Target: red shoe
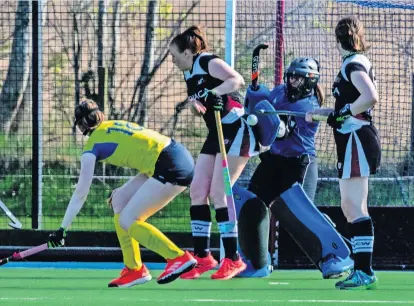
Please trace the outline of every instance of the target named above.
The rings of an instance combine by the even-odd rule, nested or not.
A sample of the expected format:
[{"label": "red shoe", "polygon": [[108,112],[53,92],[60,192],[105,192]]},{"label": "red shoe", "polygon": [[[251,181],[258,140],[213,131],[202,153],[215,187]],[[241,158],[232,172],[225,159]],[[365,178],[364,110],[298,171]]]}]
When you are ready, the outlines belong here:
[{"label": "red shoe", "polygon": [[245,270],[247,266],[241,259],[239,256],[238,260],[234,261],[228,258],[226,258],[222,259],[221,265],[217,272],[212,275],[211,274],[211,279],[220,280],[227,280],[232,278],[236,276]]},{"label": "red shoe", "polygon": [[159,276],[157,280],[158,284],[165,284],[173,281],[177,278],[182,274],[194,268],[198,261],[187,251],[185,251],[185,254],[181,256],[174,259],[167,259],[167,265],[163,273]]},{"label": "red shoe", "polygon": [[141,269],[137,270],[130,269],[126,266],[121,272],[120,277],[117,278],[111,281],[108,285],[108,287],[117,287],[124,288],[133,286],[139,284],[143,284],[151,280],[152,278],[148,270],[145,266],[146,265],[142,265]]},{"label": "red shoe", "polygon": [[201,274],[206,272],[212,269],[217,266],[218,263],[211,254],[210,251],[206,257],[202,257],[194,256],[197,261],[197,264],[194,269],[190,270],[189,272],[185,273],[180,276],[181,279],[194,279],[198,278]]}]

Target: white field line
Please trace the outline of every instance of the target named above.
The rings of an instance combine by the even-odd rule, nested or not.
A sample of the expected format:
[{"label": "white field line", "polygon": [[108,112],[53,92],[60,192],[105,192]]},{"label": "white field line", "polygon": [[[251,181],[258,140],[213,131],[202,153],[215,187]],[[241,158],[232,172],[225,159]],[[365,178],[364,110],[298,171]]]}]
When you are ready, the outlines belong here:
[{"label": "white field line", "polygon": [[[212,303],[210,302],[219,303],[287,303],[298,304],[321,303],[329,304],[333,303],[354,304],[360,303],[365,304],[371,303],[372,304],[414,304],[414,299],[413,301],[407,300],[408,301],[385,300],[299,300],[295,299],[281,300],[274,300],[240,299],[185,299],[181,300],[159,299],[126,298],[121,298],[118,300],[125,301],[148,302],[164,302],[168,303],[177,302],[192,303],[196,302],[203,303]],[[76,298],[70,297],[61,297],[57,298],[43,297],[0,297],[0,301],[30,301],[53,300],[76,300]],[[91,301],[96,300],[96,298],[90,298]],[[84,302],[85,300],[83,297],[82,299]]]}]

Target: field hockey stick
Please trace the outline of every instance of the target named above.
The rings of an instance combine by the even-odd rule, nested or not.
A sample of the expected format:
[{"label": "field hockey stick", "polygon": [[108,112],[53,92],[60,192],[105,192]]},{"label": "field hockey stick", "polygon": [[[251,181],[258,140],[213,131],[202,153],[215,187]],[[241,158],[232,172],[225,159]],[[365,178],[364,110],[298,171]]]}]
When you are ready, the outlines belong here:
[{"label": "field hockey stick", "polygon": [[9,226],[15,229],[21,229],[22,227],[22,223],[16,218],[2,201],[0,201],[0,208],[5,212],[7,216],[12,222],[8,223]]},{"label": "field hockey stick", "polygon": [[252,82],[252,86],[253,90],[257,90],[257,86],[259,74],[260,51],[263,49],[263,50],[267,49],[269,45],[265,43],[257,45],[253,51],[252,64],[252,72],[251,76]]},{"label": "field hockey stick", "polygon": [[[281,110],[271,111],[262,109],[258,109],[254,112],[258,115],[263,115],[274,114],[292,116],[305,118],[307,113],[305,112],[287,111]],[[326,121],[328,117],[329,116],[320,115],[316,114],[312,114],[312,120],[315,121]]]},{"label": "field hockey stick", "polygon": [[19,252],[15,252],[13,255],[6,258],[0,260],[0,266],[6,264],[11,261],[16,261],[21,260],[25,258],[43,251],[49,248],[47,243],[44,243],[44,244],[37,246],[31,248],[24,251]]},{"label": "field hockey stick", "polygon": [[[251,81],[252,81],[251,86],[253,91],[257,91],[258,87],[257,85],[258,81],[259,73],[260,51],[268,48],[268,44],[263,43],[255,47],[253,51],[252,62]],[[246,97],[245,104],[246,109],[249,105],[249,101]]]},{"label": "field hockey stick", "polygon": [[215,115],[216,125],[218,136],[220,150],[222,161],[222,167],[224,183],[224,190],[225,192],[230,224],[223,229],[224,232],[232,232],[236,224],[237,219],[234,199],[232,191],[231,180],[228,165],[226,150],[224,142],[224,138],[223,134],[220,111],[214,111]]}]

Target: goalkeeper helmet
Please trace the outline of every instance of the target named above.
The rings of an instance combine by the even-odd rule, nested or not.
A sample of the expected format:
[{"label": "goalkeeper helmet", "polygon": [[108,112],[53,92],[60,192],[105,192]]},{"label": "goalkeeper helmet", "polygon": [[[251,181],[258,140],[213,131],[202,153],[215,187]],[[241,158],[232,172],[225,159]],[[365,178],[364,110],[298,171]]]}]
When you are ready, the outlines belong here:
[{"label": "goalkeeper helmet", "polygon": [[[309,58],[301,57],[293,60],[290,65],[285,72],[284,76],[284,80],[287,85],[287,93],[289,101],[294,102],[300,99],[309,95],[316,86],[318,82],[320,75],[320,66],[318,62],[313,58]],[[290,82],[293,78],[294,82]]]}]

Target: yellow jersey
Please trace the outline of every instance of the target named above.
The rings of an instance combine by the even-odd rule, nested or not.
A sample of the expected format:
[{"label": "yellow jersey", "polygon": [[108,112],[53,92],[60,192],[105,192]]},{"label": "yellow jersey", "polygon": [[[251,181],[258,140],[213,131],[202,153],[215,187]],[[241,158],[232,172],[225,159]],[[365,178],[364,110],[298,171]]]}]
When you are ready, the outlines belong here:
[{"label": "yellow jersey", "polygon": [[161,152],[170,142],[170,138],[163,135],[157,132],[143,127],[137,124],[120,120],[104,121],[93,131],[84,147],[83,153],[93,153],[96,157],[97,161],[104,162],[116,166],[137,169],[140,173],[152,176],[154,172],[156,163]]}]

